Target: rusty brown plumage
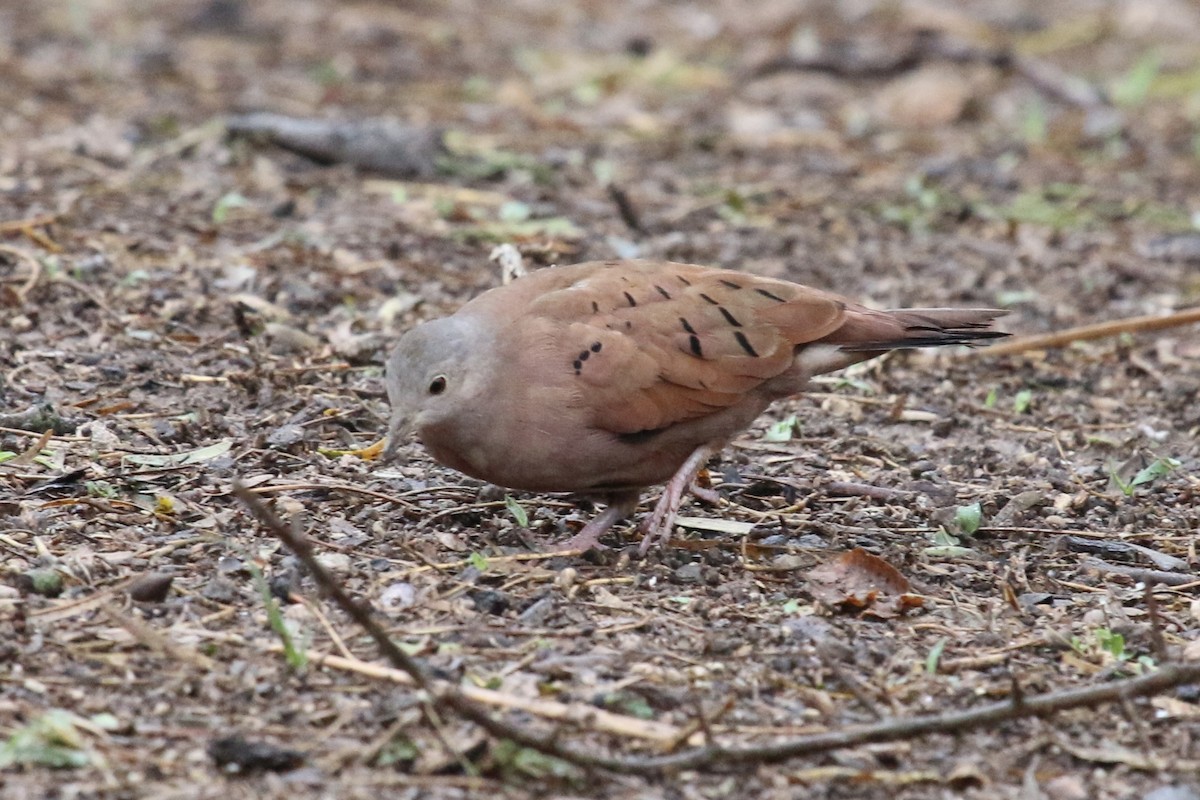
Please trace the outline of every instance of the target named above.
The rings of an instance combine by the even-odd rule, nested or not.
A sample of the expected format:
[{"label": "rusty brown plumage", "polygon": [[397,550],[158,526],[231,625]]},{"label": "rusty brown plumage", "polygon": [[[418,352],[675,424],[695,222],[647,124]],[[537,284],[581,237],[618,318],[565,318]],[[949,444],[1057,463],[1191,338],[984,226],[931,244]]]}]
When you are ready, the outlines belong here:
[{"label": "rusty brown plumage", "polygon": [[969,343],[1004,336],[989,326],[1002,312],[991,309],[931,309],[873,310],[826,291],[735,271],[658,261],[608,261],[545,269],[479,296],[451,316],[419,325],[403,336],[388,361],[388,387],[392,410],[389,451],[393,453],[407,432],[414,429],[437,460],[476,477],[515,489],[607,495],[612,505],[568,544],[593,547],[601,533],[632,510],[642,487],[670,481],[653,519],[655,538],[665,539],[682,494],[706,459],[758,416],[774,400],[800,392],[813,375],[835,370],[897,348]]}]

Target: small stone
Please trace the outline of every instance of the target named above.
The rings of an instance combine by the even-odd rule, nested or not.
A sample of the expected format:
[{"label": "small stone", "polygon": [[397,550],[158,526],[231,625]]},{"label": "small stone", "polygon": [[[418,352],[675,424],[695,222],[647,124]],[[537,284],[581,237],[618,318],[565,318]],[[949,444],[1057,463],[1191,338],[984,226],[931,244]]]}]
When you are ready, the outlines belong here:
[{"label": "small stone", "polygon": [[480,590],[469,593],[476,608],[479,612],[498,616],[504,614],[511,605],[511,600],[507,594],[493,590]]},{"label": "small stone", "polygon": [[1049,780],[1043,786],[1044,793],[1049,800],[1085,800],[1092,796],[1085,786],[1081,778],[1075,775],[1064,774]]},{"label": "small stone", "polygon": [[1164,786],[1153,790],[1144,796],[1144,800],[1200,800],[1200,794],[1188,787],[1184,786]]},{"label": "small stone", "polygon": [[930,129],[942,127],[956,122],[965,112],[972,98],[971,85],[958,69],[940,65],[921,68],[894,80],[881,90],[875,101],[876,112],[888,122],[898,127]]},{"label": "small stone", "polygon": [[136,602],[159,603],[166,599],[173,581],[173,576],[162,572],[151,572],[142,575],[136,579],[129,585],[128,590],[131,599]]}]

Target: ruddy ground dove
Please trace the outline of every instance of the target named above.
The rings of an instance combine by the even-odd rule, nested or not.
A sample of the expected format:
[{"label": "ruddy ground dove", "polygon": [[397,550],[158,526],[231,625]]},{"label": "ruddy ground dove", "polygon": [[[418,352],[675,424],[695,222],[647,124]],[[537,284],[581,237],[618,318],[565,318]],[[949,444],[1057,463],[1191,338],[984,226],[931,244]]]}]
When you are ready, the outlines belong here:
[{"label": "ruddy ground dove", "polygon": [[420,324],[403,335],[387,362],[387,385],[391,408],[387,461],[413,430],[436,460],[464,473],[511,489],[578,493],[606,499],[608,507],[562,545],[563,549],[592,548],[612,525],[633,512],[643,488],[666,481],[665,492],[643,526],[642,552],[654,541],[667,542],[683,495],[706,462],[775,400],[799,393],[812,376],[842,368],[893,349],[970,343],[1006,335],[989,327],[1001,311],[990,309],[933,309],[873,310],[826,291],[735,271],[659,261],[604,261],[543,269],[476,297],[452,315]]}]

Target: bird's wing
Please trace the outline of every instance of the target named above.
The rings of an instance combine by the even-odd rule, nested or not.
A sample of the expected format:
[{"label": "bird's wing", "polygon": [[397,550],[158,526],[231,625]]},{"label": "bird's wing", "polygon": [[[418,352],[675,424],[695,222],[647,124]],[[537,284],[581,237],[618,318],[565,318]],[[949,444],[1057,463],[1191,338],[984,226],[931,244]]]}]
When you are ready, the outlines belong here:
[{"label": "bird's wing", "polygon": [[[551,362],[540,368],[566,371],[579,387],[576,401],[586,406],[592,426],[622,435],[654,431],[719,412],[738,403],[765,382],[791,368],[796,346],[826,337],[842,326],[847,304],[837,296],[811,288],[737,272],[666,262],[598,262],[554,269],[556,285],[529,304],[525,323],[552,333]],[[573,273],[565,284],[566,270]]]}]

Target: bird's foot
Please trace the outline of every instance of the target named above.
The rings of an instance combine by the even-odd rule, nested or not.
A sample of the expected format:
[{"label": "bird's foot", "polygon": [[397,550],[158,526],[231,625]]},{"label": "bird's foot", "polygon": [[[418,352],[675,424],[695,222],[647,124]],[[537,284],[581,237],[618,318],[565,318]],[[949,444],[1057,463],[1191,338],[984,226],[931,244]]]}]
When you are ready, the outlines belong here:
[{"label": "bird's foot", "polygon": [[552,552],[586,552],[590,550],[608,550],[607,546],[600,543],[599,539],[618,522],[631,514],[637,506],[638,495],[636,491],[624,491],[613,493],[609,498],[609,504],[603,511],[591,520],[576,534],[567,540],[551,547]]},{"label": "bird's foot", "polygon": [[653,544],[657,543],[663,550],[667,547],[678,511],[681,504],[682,490],[672,492],[669,483],[652,513],[643,519],[638,528],[643,535],[639,550],[639,554],[644,556]]},{"label": "bird's foot", "polygon": [[576,553],[582,553],[594,550],[607,550],[611,548],[603,544],[598,540],[608,529],[588,529],[593,527],[595,520],[589,523],[575,535],[564,541],[547,548],[549,552]]},{"label": "bird's foot", "polygon": [[640,555],[645,555],[653,544],[658,543],[664,550],[669,542],[675,519],[681,506],[683,493],[691,487],[694,494],[704,499],[704,491],[716,497],[716,492],[695,486],[694,481],[698,473],[717,448],[709,445],[703,445],[695,450],[667,483],[654,510],[639,526],[643,536],[639,551]]}]

